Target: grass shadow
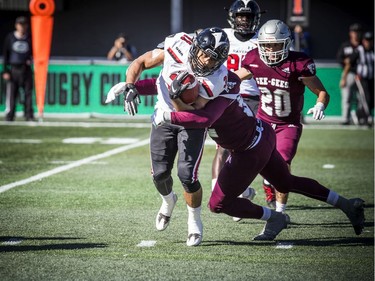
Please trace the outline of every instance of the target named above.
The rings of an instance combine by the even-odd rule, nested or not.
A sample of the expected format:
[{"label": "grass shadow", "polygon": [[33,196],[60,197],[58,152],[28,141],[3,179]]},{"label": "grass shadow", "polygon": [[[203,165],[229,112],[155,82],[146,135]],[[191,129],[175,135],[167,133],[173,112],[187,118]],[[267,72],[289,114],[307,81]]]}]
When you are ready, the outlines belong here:
[{"label": "grass shadow", "polygon": [[57,250],[75,250],[95,248],[104,248],[108,246],[108,244],[100,243],[58,243],[54,244],[34,245],[18,245],[26,240],[29,241],[38,240],[36,241],[55,240],[72,240],[83,239],[85,238],[69,237],[30,237],[14,236],[16,237],[8,236],[1,236],[0,241],[4,245],[0,245],[0,252],[21,252],[34,251]]}]

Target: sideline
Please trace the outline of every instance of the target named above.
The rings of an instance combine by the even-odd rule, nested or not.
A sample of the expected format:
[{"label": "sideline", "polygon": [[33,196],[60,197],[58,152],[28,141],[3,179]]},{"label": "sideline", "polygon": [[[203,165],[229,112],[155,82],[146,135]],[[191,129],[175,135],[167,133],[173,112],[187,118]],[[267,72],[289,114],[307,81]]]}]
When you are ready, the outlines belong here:
[{"label": "sideline", "polygon": [[105,152],[100,154],[95,155],[73,162],[69,164],[58,167],[53,169],[36,175],[26,179],[11,183],[6,185],[0,186],[0,193],[4,192],[15,187],[27,184],[32,182],[37,181],[50,176],[78,167],[91,162],[111,156],[117,154],[121,153],[128,150],[148,144],[149,144],[149,139],[145,139],[136,143],[119,147]]},{"label": "sideline", "polygon": [[[82,120],[71,121],[58,121],[54,120],[48,121],[38,121],[34,122],[18,121],[17,120],[12,122],[6,121],[0,121],[0,126],[17,126],[40,127],[69,127],[92,128],[151,128],[152,125],[151,122],[126,122],[110,121],[103,119],[99,119],[98,122],[92,121],[87,121],[80,119]],[[334,116],[330,116],[323,119],[319,121],[315,120],[310,116],[304,116],[305,122],[303,125],[304,129],[314,129],[333,130],[337,129],[354,130],[366,130],[373,129],[373,127],[362,126],[356,125],[345,126],[340,124],[341,117]]]}]

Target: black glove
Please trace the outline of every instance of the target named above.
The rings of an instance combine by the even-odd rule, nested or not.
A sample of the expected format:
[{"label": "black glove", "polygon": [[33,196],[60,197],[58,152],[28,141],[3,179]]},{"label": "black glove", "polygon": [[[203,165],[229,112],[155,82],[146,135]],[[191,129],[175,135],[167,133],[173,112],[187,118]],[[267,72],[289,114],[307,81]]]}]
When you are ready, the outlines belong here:
[{"label": "black glove", "polygon": [[169,92],[169,95],[171,99],[177,99],[185,89],[189,87],[191,83],[182,84],[182,81],[190,74],[186,71],[182,72],[180,72],[177,76],[172,82]]},{"label": "black glove", "polygon": [[134,84],[130,83],[126,84],[124,92],[124,111],[128,112],[128,114],[134,116],[138,111],[137,112],[137,107],[141,102],[139,95],[139,93],[136,88]]}]

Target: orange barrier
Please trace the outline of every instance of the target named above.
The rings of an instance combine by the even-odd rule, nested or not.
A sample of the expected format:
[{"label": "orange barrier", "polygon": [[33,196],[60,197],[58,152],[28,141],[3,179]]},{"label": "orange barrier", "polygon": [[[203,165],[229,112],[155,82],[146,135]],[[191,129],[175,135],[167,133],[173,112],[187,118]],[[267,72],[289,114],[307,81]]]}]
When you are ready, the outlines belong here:
[{"label": "orange barrier", "polygon": [[34,74],[36,97],[39,118],[43,117],[44,106],[46,86],[51,44],[53,27],[53,15],[55,8],[54,0],[31,0],[29,4],[29,8],[32,14],[31,19],[32,42],[34,66]]}]

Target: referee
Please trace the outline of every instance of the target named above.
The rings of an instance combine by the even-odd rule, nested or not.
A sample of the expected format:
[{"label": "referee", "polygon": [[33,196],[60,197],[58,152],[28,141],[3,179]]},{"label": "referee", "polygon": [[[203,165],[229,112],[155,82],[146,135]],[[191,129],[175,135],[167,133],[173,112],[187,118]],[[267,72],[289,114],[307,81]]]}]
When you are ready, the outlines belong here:
[{"label": "referee", "polygon": [[22,87],[24,91],[24,114],[26,121],[35,121],[34,116],[34,112],[32,103],[33,77],[31,65],[32,59],[32,50],[31,37],[29,31],[29,25],[28,20],[24,17],[17,17],[15,23],[15,31],[8,34],[5,39],[3,51],[4,65],[3,79],[7,82],[6,89],[6,104],[5,121],[14,121],[15,115],[16,104],[19,99],[19,91]]}]

